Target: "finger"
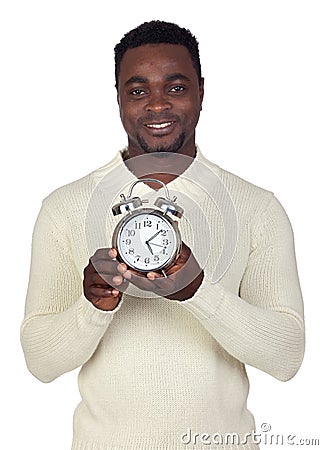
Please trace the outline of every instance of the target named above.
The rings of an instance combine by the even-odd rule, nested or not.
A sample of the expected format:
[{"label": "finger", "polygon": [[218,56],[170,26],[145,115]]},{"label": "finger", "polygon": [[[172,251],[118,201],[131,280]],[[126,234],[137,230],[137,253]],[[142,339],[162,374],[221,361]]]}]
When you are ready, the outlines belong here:
[{"label": "finger", "polygon": [[91,263],[93,267],[93,269],[89,271],[100,273],[98,274],[102,275],[107,275],[122,274],[127,271],[127,267],[125,263],[119,263],[118,261],[114,260],[107,259],[105,258],[106,259],[101,259],[91,260]]},{"label": "finger", "polygon": [[92,274],[88,276],[87,280],[86,280],[88,285],[103,285],[101,286],[114,284],[115,285],[120,285],[123,281],[124,279],[121,274],[112,275],[108,274],[104,274],[104,278],[99,274],[95,272],[95,273]]},{"label": "finger", "polygon": [[134,285],[140,289],[153,292],[154,290],[154,282],[148,279],[145,274],[140,274],[132,269],[128,269],[123,275],[130,283]]},{"label": "finger", "polygon": [[117,256],[117,250],[114,248],[112,248],[108,250],[108,254],[111,258],[115,259]]},{"label": "finger", "polygon": [[105,288],[99,287],[92,287],[88,289],[88,293],[91,299],[105,298],[116,297],[118,296],[120,292],[116,289],[112,287]]},{"label": "finger", "polygon": [[128,287],[129,283],[128,281],[124,279],[121,275],[113,276],[106,276],[107,280],[103,280],[98,274],[94,274],[89,278],[85,279],[83,284],[86,291],[91,288],[108,289],[115,289],[124,293]]},{"label": "finger", "polygon": [[97,274],[95,273],[104,274],[117,274],[117,268],[118,264],[114,261],[110,260],[96,260],[94,261],[90,260],[89,264],[85,267],[84,272],[84,276],[89,276],[92,274]]},{"label": "finger", "polygon": [[104,249],[98,249],[95,253],[90,259],[90,261],[94,266],[100,262],[101,261],[107,262],[108,261],[118,264],[117,258],[117,254],[118,254],[116,249],[112,248],[108,249],[106,248]]},{"label": "finger", "polygon": [[146,276],[147,276],[148,279],[153,281],[154,280],[157,278],[163,277],[162,276],[162,275],[156,272],[148,272]]},{"label": "finger", "polygon": [[118,304],[120,300],[120,297],[118,296],[114,297],[107,298],[105,297],[96,298],[92,300],[91,301],[94,306],[102,310],[109,311],[113,310]]},{"label": "finger", "polygon": [[156,272],[148,272],[147,274],[147,278],[152,281],[154,282],[154,291],[159,293],[163,295],[167,295],[171,294],[175,292],[175,283],[173,278],[172,277],[168,277]]},{"label": "finger", "polygon": [[127,270],[128,268],[126,264],[125,263],[121,263],[117,265],[117,271],[122,274],[124,274]]},{"label": "finger", "polygon": [[170,277],[159,276],[154,279],[154,288],[155,292],[159,293],[164,296],[169,295],[175,292],[176,292],[175,283],[174,278]]},{"label": "finger", "polygon": [[97,271],[102,271],[111,272],[111,271],[115,272],[117,267],[119,264],[119,262],[110,258],[107,256],[104,258],[92,258],[91,257],[90,262]]},{"label": "finger", "polygon": [[106,286],[118,286],[122,284],[124,279],[121,274],[111,274],[103,273],[97,274],[99,273],[94,273],[87,277],[86,277],[84,281],[86,285],[91,286],[91,285]]},{"label": "finger", "polygon": [[97,260],[93,265],[93,266],[95,270],[91,272],[99,274],[105,281],[110,276],[118,275],[122,274],[117,269],[119,264],[118,263],[114,261],[105,260]]},{"label": "finger", "polygon": [[105,259],[109,258],[112,259],[116,258],[117,254],[117,250],[114,248],[101,248],[97,249],[93,256],[90,258],[95,260],[100,259]]},{"label": "finger", "polygon": [[111,282],[116,285],[120,284],[124,281],[123,274],[127,269],[127,266],[124,264],[118,264],[101,261],[94,266],[92,265],[87,266],[84,271],[84,277],[88,284],[104,284],[106,283],[111,284]]},{"label": "finger", "polygon": [[100,295],[101,290],[103,294],[106,293],[109,295],[112,291],[116,291],[119,293],[125,293],[129,285],[129,282],[124,279],[123,278],[121,283],[115,283],[111,280],[110,284],[103,283],[105,284],[98,284],[84,285],[84,292],[90,292],[91,290],[95,290],[92,292],[96,292],[95,289],[98,289],[99,294],[95,295]]}]

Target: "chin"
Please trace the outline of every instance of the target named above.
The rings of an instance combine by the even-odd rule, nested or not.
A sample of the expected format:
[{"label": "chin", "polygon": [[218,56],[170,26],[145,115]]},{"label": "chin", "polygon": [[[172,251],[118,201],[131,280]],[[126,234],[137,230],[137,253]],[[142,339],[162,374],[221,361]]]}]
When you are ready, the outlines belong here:
[{"label": "chin", "polygon": [[167,144],[163,144],[161,143],[153,146],[148,143],[142,136],[137,136],[138,143],[142,150],[146,153],[150,153],[161,154],[160,156],[165,156],[165,153],[178,153],[181,149],[185,141],[185,134],[183,133],[179,135],[177,139],[171,143]]}]

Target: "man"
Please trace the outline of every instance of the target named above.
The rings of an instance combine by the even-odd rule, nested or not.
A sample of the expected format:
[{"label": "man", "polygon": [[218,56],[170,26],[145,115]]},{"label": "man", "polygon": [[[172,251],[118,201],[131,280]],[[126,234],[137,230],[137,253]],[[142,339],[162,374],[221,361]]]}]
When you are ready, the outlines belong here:
[{"label": "man", "polygon": [[[192,448],[257,449],[257,444],[251,435],[255,427],[253,416],[247,409],[248,381],[244,364],[254,366],[284,381],[294,376],[301,364],[304,348],[303,307],[296,266],[292,231],[286,214],[273,194],[228,173],[204,158],[195,141],[195,131],[202,105],[204,93],[197,42],[189,31],[165,22],[153,21],[142,25],[126,34],[115,49],[116,85],[121,119],[128,137],[128,146],[107,165],[84,178],[59,189],[44,200],[34,231],[31,269],[25,316],[21,333],[27,365],[36,377],[46,382],[80,366],[79,385],[82,400],[75,412],[73,449],[169,449]],[[177,224],[184,239],[179,257],[163,274],[152,272],[142,274],[126,266],[119,258],[117,250],[109,247],[114,229],[119,219],[112,217],[111,208],[132,181],[149,177],[162,181],[186,203],[183,222]],[[140,183],[140,196],[151,198],[159,187],[157,182]],[[224,250],[226,263],[216,272]],[[228,214],[233,205],[235,214]]]}]

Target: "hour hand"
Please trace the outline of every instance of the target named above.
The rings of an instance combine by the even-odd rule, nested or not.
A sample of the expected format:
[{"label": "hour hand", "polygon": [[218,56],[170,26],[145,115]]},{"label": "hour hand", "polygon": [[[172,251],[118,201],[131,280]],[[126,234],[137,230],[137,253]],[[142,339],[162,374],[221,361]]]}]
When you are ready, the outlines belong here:
[{"label": "hour hand", "polygon": [[153,255],[153,252],[151,247],[149,243],[149,239],[148,241],[146,241],[147,246],[151,254]]}]

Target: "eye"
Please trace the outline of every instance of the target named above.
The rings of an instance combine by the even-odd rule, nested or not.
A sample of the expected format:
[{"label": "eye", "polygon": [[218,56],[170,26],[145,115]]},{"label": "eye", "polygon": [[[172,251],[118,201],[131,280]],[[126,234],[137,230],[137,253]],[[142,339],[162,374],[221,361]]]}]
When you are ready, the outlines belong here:
[{"label": "eye", "polygon": [[185,87],[180,85],[177,85],[173,87],[170,89],[170,93],[171,92],[179,93],[184,91],[185,89]]},{"label": "eye", "polygon": [[130,95],[135,96],[141,96],[145,94],[145,91],[139,88],[137,88],[135,89],[131,91],[130,90]]}]

